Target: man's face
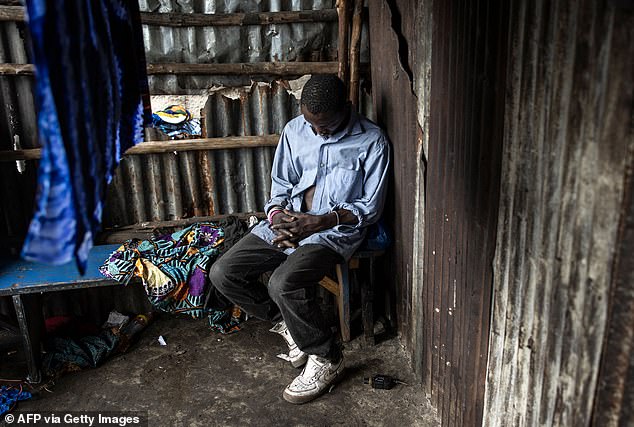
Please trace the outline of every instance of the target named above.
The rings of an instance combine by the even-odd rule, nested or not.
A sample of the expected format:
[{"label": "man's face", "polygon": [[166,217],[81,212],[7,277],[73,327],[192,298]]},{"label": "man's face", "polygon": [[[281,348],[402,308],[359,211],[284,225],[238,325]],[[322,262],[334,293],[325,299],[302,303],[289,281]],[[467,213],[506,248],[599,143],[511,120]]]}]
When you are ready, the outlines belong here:
[{"label": "man's face", "polygon": [[348,115],[348,107],[344,108],[342,112],[329,112],[313,114],[306,109],[304,105],[301,105],[301,111],[307,121],[311,126],[311,128],[315,134],[326,138],[341,130],[345,124],[344,122]]}]

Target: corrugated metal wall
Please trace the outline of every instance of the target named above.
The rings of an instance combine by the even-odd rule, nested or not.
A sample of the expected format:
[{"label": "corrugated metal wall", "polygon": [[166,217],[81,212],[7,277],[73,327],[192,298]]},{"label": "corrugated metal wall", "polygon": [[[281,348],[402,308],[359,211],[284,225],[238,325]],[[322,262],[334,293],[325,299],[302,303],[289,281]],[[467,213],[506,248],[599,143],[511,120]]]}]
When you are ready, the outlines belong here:
[{"label": "corrugated metal wall", "polygon": [[[270,147],[182,152],[159,154],[129,155],[123,159],[109,191],[104,218],[104,227],[128,225],[148,221],[174,220],[185,217],[262,211],[270,192],[270,172],[274,148]],[[234,88],[216,91],[210,95],[204,109],[204,124],[208,137],[279,134],[288,120],[299,113],[298,100],[288,92],[288,83],[275,80],[272,84],[261,83],[245,88]]]},{"label": "corrugated metal wall", "polygon": [[[225,63],[287,61],[336,61],[337,51],[337,22],[323,23],[279,24],[212,27],[172,27],[144,25],[144,42],[147,54],[147,63]],[[255,0],[239,1],[193,0],[139,0],[140,7],[143,12],[170,13],[194,13],[223,14],[245,12],[272,12],[298,10],[320,10],[334,7],[334,0],[325,0],[259,1]],[[253,77],[245,76],[197,76],[153,75],[149,77],[151,94],[197,93],[213,86],[231,87],[249,85]],[[366,62],[368,49],[364,50]]]},{"label": "corrugated metal wall", "polygon": [[[20,164],[24,171],[19,173],[17,163],[0,163],[0,229],[3,240],[1,247],[6,248],[19,245],[32,215],[36,176],[36,166],[33,161]],[[0,102],[3,106],[0,116],[0,150],[12,150],[16,148],[33,148],[38,146],[34,104],[31,76],[0,76]],[[0,22],[0,62],[13,63],[29,63],[28,57],[24,42],[24,23]]]},{"label": "corrugated metal wall", "polygon": [[427,170],[423,277],[424,343],[423,374],[445,426],[465,426],[480,425],[482,417],[489,329],[490,303],[493,275],[492,267],[497,223],[503,122],[504,68],[506,61],[507,10],[505,1],[484,0],[480,1],[434,1],[432,13],[433,20],[429,139]]},{"label": "corrugated metal wall", "polygon": [[[619,283],[623,300],[614,299],[612,311],[625,313],[632,304],[632,283],[620,283],[613,278],[620,216],[628,211],[623,202],[625,191],[632,193],[632,180],[624,189],[626,169],[633,166],[634,139],[632,122],[634,99],[634,12],[627,2],[593,1],[516,1],[511,2],[510,36],[500,213],[496,251],[492,325],[484,421],[490,426],[585,426],[591,423],[594,404],[600,426],[632,426],[632,357],[612,358],[632,344],[632,317],[627,325],[613,324],[616,332],[603,350],[608,327],[611,283]],[[598,385],[601,353],[606,351],[603,378],[608,380],[614,372],[620,383]],[[631,251],[622,260],[631,266]],[[611,398],[599,394],[611,390]],[[629,378],[617,375],[629,371]]]},{"label": "corrugated metal wall", "polygon": [[596,399],[594,403],[593,426],[612,426],[634,424],[634,277],[634,210],[634,164],[630,164],[627,170],[624,188],[626,194],[621,208],[622,217],[619,226],[619,243],[616,250],[608,314],[608,324],[597,386]]},{"label": "corrugated metal wall", "polygon": [[492,280],[492,262],[494,254],[503,124],[503,89],[505,56],[506,14],[505,2],[493,1],[429,1],[418,5],[415,12],[407,1],[385,1],[371,5],[370,18],[372,55],[384,59],[372,63],[373,86],[378,118],[385,126],[394,146],[393,213],[396,245],[393,249],[393,274],[389,277],[397,299],[399,327],[411,354],[415,369],[419,372],[444,425],[453,426],[479,425],[482,415]]},{"label": "corrugated metal wall", "polygon": [[[126,156],[109,190],[103,224],[107,227],[128,225],[147,221],[170,220],[192,216],[261,211],[270,191],[270,169],[274,148],[260,147],[227,151],[202,151]],[[144,25],[143,31],[148,63],[209,63],[269,61],[336,61],[337,22],[328,22],[227,26],[205,26],[187,27]],[[286,122],[299,113],[296,96],[291,95],[289,81],[269,76],[167,75],[149,75],[151,94],[179,96],[185,94],[205,95],[209,97],[205,108],[207,136],[269,135],[279,133]],[[32,92],[33,76],[1,75],[0,80],[0,97],[6,107],[0,115],[0,150],[12,150],[16,140],[21,148],[37,148],[35,112]],[[12,201],[0,206],[0,233],[10,247],[19,246],[31,216],[35,189],[37,161],[24,161],[25,173],[19,173],[13,163],[2,163],[0,199]],[[334,1],[322,0],[280,1],[140,0],[141,11],[155,13],[218,13],[317,10],[334,8]],[[24,41],[24,22],[0,21],[0,61],[8,63],[30,63]],[[367,25],[362,32],[361,62],[368,62]],[[370,103],[363,101],[363,111],[371,116]],[[154,134],[147,139],[157,139]],[[192,111],[196,118],[198,111]]]}]

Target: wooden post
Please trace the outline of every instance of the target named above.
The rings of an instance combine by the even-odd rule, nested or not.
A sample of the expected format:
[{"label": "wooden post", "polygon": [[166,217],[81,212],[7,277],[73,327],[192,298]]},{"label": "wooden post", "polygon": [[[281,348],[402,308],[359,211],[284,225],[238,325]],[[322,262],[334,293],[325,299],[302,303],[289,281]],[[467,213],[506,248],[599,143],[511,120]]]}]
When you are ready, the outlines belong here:
[{"label": "wooden post", "polygon": [[355,0],[354,5],[354,12],[352,18],[352,24],[350,48],[350,85],[349,98],[353,105],[358,109],[359,99],[359,78],[360,56],[360,47],[362,24],[363,0]]},{"label": "wooden post", "polygon": [[[213,182],[212,172],[212,168],[210,164],[209,154],[208,151],[201,151],[199,159],[199,163],[201,176],[201,182],[203,202],[207,215],[215,215],[216,213],[212,195],[213,189],[212,180]],[[208,138],[207,127],[206,109],[203,107],[200,111],[201,133],[201,138]]]},{"label": "wooden post", "polygon": [[338,27],[338,75],[347,86],[348,83],[349,72],[348,43],[348,20],[349,22],[348,4],[347,0],[338,0],[336,7],[339,16]]}]

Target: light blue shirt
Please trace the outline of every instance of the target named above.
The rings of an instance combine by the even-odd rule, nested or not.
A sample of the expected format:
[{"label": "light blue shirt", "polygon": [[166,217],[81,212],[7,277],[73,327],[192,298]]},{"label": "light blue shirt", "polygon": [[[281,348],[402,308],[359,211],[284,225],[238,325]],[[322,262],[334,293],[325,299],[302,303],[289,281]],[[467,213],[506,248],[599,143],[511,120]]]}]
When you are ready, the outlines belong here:
[{"label": "light blue shirt", "polygon": [[[272,167],[271,197],[265,206],[265,212],[275,205],[301,212],[305,191],[315,184],[315,189],[310,214],[321,215],[336,209],[348,209],[358,218],[358,223],[353,225],[340,225],[311,235],[300,241],[298,245],[317,244],[331,248],[347,260],[362,243],[367,226],[377,221],[381,215],[386,194],[390,153],[387,138],[378,126],[352,111],[349,123],[343,130],[326,138],[315,134],[302,114],[287,123],[280,137]],[[270,229],[268,220],[262,220],[251,232],[269,243],[277,235]],[[284,252],[290,254],[295,250],[288,247]]]}]

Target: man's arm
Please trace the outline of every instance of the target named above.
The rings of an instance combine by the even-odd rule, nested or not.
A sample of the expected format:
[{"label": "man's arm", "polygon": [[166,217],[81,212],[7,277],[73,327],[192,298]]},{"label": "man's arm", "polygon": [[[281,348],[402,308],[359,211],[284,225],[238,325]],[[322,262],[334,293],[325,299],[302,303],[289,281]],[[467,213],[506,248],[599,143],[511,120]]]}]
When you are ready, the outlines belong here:
[{"label": "man's arm", "polygon": [[[271,197],[264,207],[265,212],[271,225],[279,224],[288,220],[289,216],[284,211],[285,207],[290,205],[290,196],[293,188],[299,181],[299,176],[294,167],[292,160],[292,155],[288,139],[288,135],[285,128],[280,136],[280,140],[276,149],[271,174],[272,181],[271,188]],[[277,236],[288,238],[290,233],[283,230],[274,230]]]},{"label": "man's arm", "polygon": [[295,169],[292,160],[292,156],[286,128],[282,132],[278,145],[276,149],[271,172],[271,197],[264,207],[265,213],[269,214],[274,208],[283,209],[290,205],[290,197],[293,187],[298,183],[300,178]]}]

